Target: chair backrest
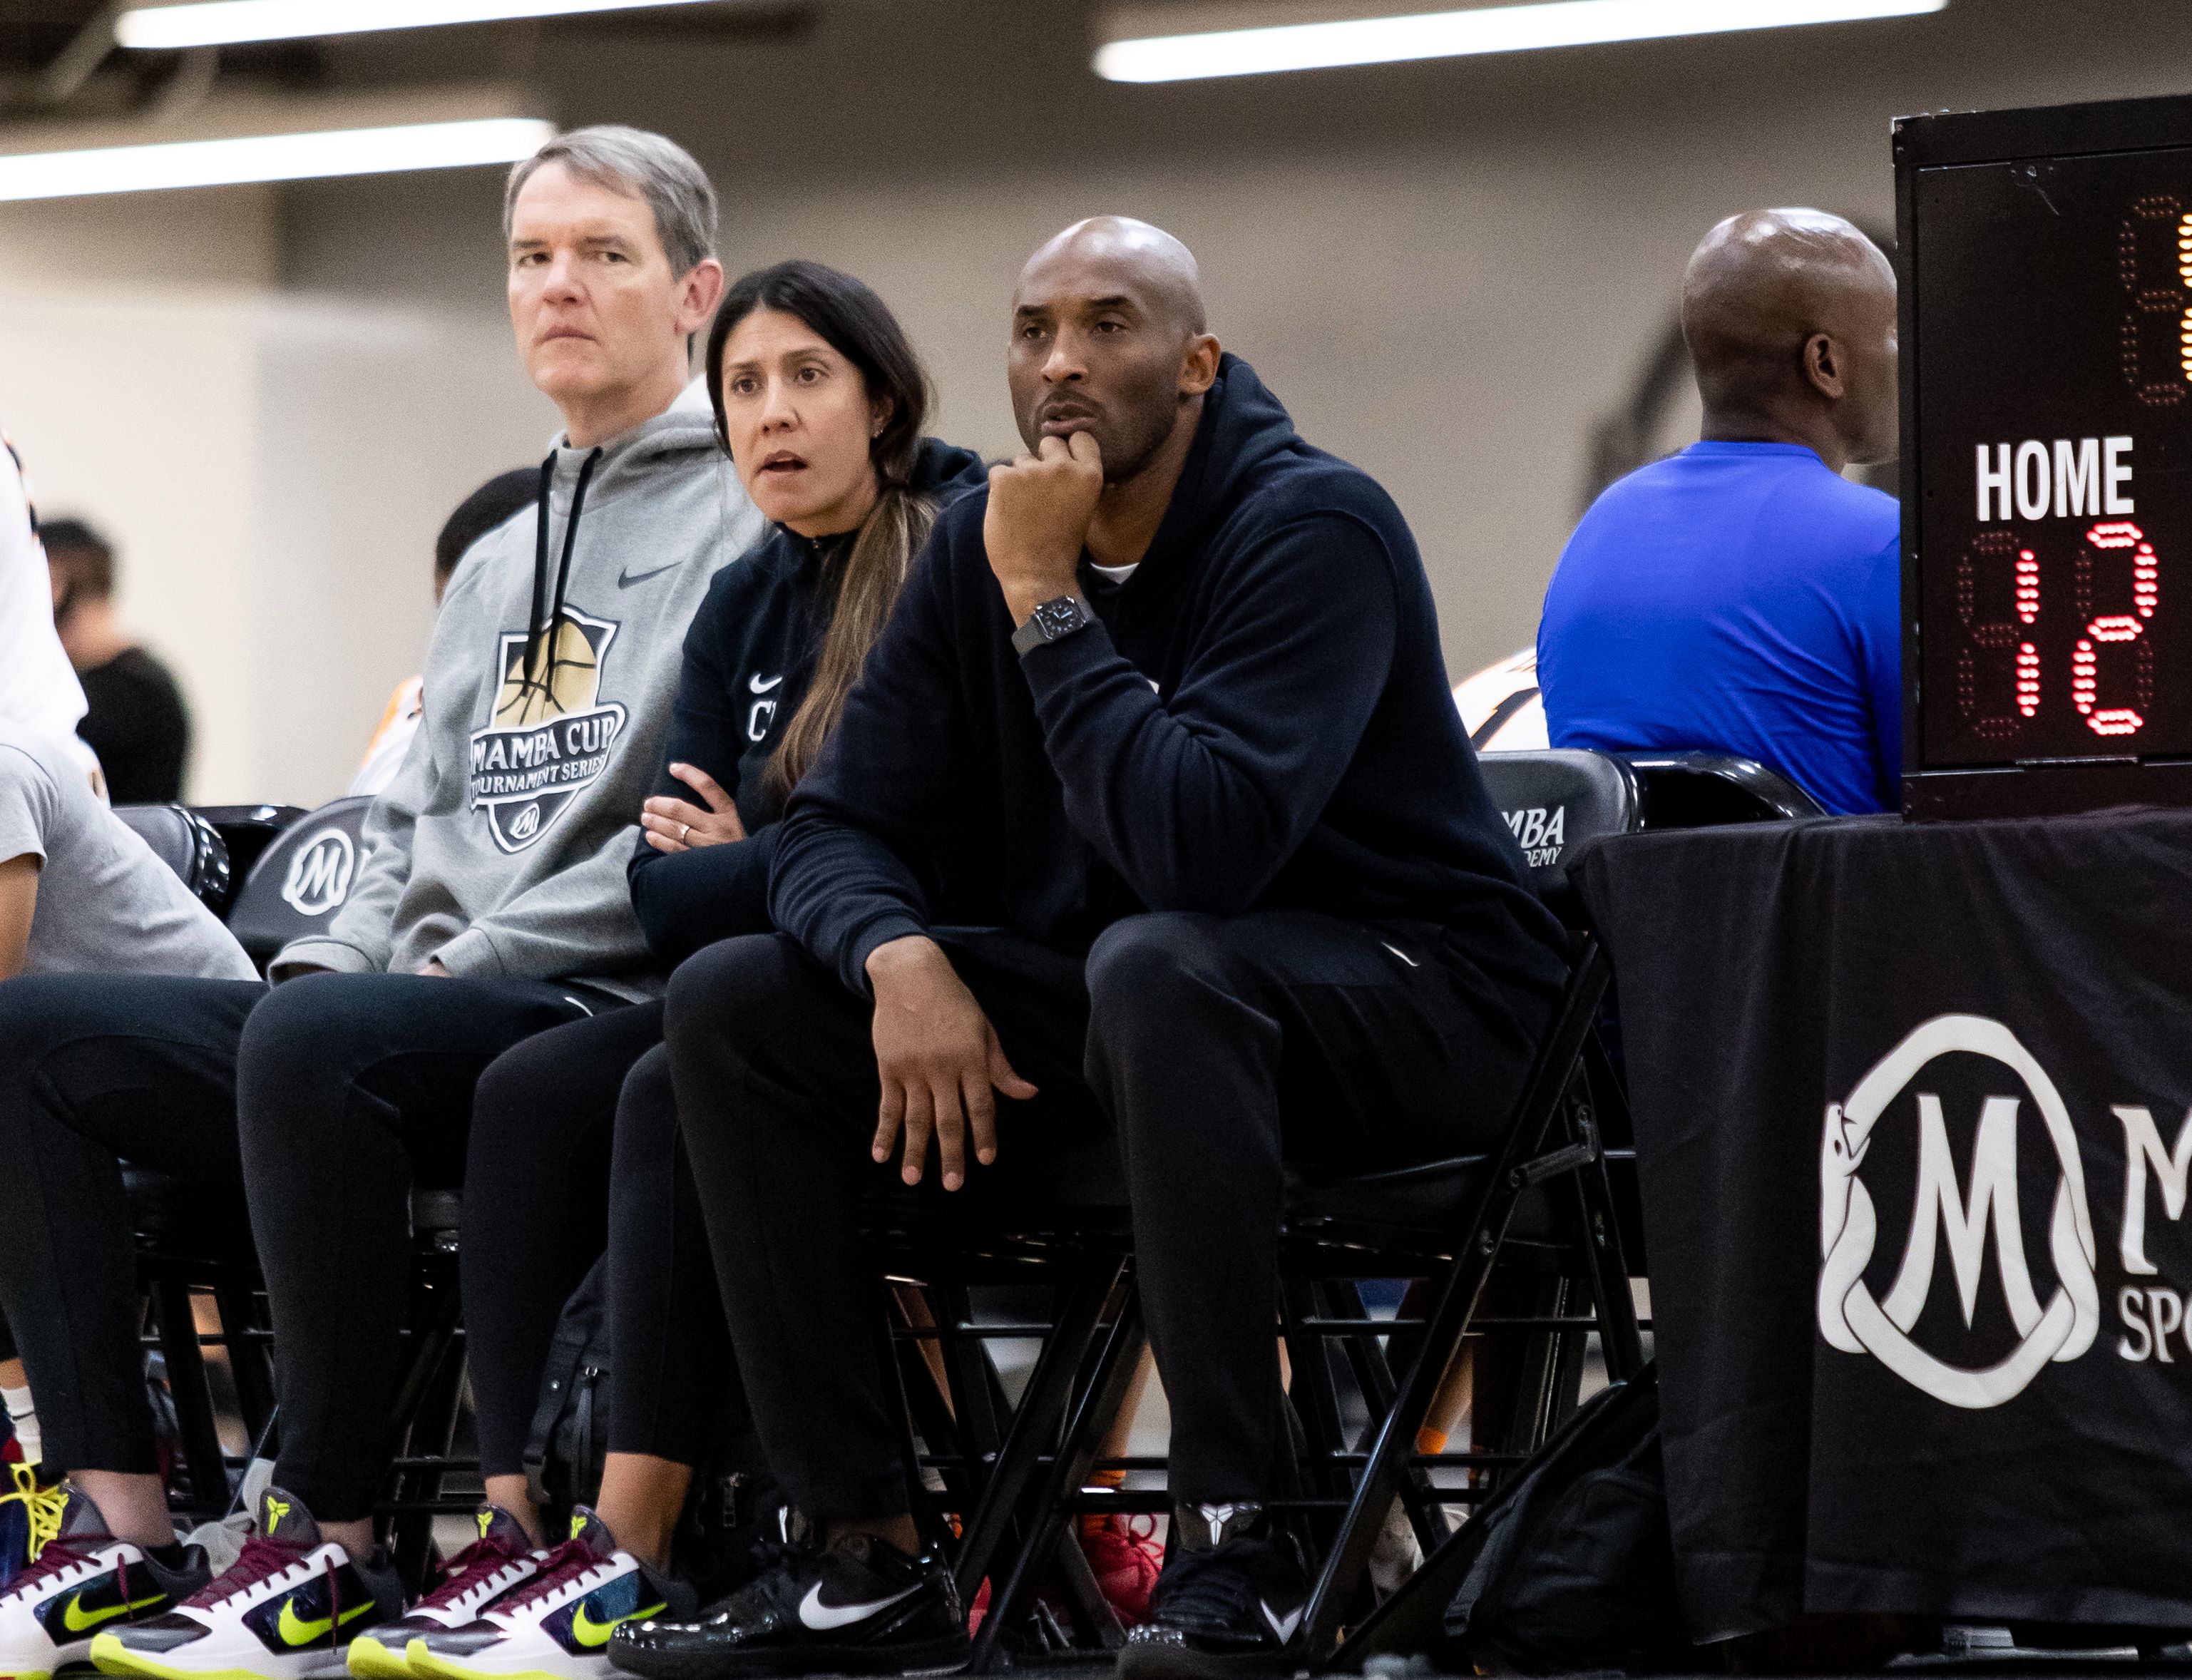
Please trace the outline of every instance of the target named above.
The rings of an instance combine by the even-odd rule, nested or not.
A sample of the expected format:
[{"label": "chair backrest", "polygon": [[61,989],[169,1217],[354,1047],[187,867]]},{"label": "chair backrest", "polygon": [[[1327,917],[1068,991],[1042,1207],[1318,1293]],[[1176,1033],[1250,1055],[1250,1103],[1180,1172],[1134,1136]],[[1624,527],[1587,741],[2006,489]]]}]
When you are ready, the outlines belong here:
[{"label": "chair backrest", "polygon": [[1493,802],[1522,849],[1533,883],[1542,896],[1566,884],[1567,849],[1584,839],[1635,832],[1641,826],[1641,803],[1636,775],[1621,758],[1593,751],[1550,749],[1484,754],[1478,762]]},{"label": "chair backrest", "polygon": [[233,878],[239,883],[247,877],[260,855],[278,834],[309,814],[305,809],[285,804],[258,803],[244,805],[194,805],[191,809],[219,832],[228,847]]},{"label": "chair backrest", "polygon": [[217,916],[225,914],[230,905],[231,879],[230,854],[220,832],[187,808],[172,803],[116,806],[115,815],[141,838],[201,901]]},{"label": "chair backrest", "polygon": [[1643,793],[1643,826],[1647,829],[1681,829],[1823,816],[1826,814],[1816,801],[1787,777],[1752,760],[1728,754],[1698,751],[1677,753],[1633,753],[1622,755],[1635,773]]},{"label": "chair backrest", "polygon": [[362,796],[335,800],[284,828],[261,854],[238,892],[227,924],[249,956],[262,967],[289,940],[324,930],[349,895],[361,858],[360,834],[371,799]]}]

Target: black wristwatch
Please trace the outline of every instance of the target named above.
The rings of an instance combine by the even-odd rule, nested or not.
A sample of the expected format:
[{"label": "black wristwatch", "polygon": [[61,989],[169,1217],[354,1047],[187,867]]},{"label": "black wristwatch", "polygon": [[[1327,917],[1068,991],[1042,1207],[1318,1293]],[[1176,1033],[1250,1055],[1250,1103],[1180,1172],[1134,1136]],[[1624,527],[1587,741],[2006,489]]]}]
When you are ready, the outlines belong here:
[{"label": "black wristwatch", "polygon": [[1066,595],[1037,604],[1028,620],[1013,633],[1012,643],[1016,653],[1024,656],[1036,646],[1059,641],[1082,630],[1097,621],[1087,602],[1077,595]]}]

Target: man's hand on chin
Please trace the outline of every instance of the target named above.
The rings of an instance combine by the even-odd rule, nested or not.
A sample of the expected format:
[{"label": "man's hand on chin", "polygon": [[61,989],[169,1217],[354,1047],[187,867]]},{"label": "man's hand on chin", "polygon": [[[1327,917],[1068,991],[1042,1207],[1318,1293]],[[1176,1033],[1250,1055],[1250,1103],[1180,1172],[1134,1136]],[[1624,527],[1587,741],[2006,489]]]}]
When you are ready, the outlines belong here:
[{"label": "man's hand on chin", "polygon": [[421,977],[451,977],[450,973],[437,958],[431,958],[417,971]]},{"label": "man's hand on chin", "polygon": [[1095,437],[1086,431],[1042,437],[1036,453],[991,468],[984,529],[985,547],[1015,627],[1025,623],[1040,603],[1078,592],[1077,564],[1105,483],[1101,453]]}]

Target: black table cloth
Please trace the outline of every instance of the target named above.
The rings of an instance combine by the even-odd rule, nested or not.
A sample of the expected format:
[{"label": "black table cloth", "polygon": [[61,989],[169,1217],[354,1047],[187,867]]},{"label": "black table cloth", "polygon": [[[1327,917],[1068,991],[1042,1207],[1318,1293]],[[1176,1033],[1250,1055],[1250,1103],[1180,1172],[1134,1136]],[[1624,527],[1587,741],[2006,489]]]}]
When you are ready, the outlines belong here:
[{"label": "black table cloth", "polygon": [[2139,810],[2064,819],[1910,826],[1887,818],[1763,825],[1618,838],[1580,854],[1580,887],[1614,959],[1664,1391],[1665,1460],[1684,1611],[1701,1641],[1772,1627],[1802,1612],[1894,1613],[1961,1620],[2192,1628],[2192,1219],[2184,1218],[2192,1151],[2192,814]]}]

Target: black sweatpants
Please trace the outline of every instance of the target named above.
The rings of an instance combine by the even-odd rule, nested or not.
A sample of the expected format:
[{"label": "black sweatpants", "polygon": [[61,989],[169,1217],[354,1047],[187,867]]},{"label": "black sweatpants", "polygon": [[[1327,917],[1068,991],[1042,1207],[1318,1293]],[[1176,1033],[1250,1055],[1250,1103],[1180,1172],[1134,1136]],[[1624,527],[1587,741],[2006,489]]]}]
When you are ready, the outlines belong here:
[{"label": "black sweatpants", "polygon": [[214,1185],[243,1181],[272,1306],[283,1444],[277,1477],[323,1518],[364,1517],[382,1476],[410,1267],[409,1189],[460,1184],[473,1084],[493,1057],[526,1036],[614,1005],[609,1000],[551,982],[374,975],[309,975],[280,986],[170,978],[22,977],[0,987],[0,1150],[28,1169],[0,1174],[0,1307],[16,1332],[56,1468],[151,1471],[157,1465],[138,1342],[133,1245],[117,1164],[122,1158]]},{"label": "black sweatpants", "polygon": [[[1503,996],[1461,963],[1441,960],[1430,929],[1353,924],[1314,913],[1261,912],[1229,919],[1184,912],[1137,915],[1107,928],[1082,963],[999,934],[936,935],[994,1025],[1008,1060],[1041,1093],[1025,1104],[999,1100],[999,1164],[973,1168],[970,1192],[1005,1193],[1016,1154],[1036,1153],[1093,1113],[1115,1124],[1127,1169],[1140,1288],[1173,1421],[1169,1480],[1175,1500],[1202,1504],[1265,1497],[1282,1397],[1275,1336],[1283,1162],[1360,1170],[1408,1164],[1476,1149],[1497,1137],[1518,1095],[1550,1006]],[[873,1276],[857,1241],[863,1187],[896,1170],[869,1158],[879,1092],[869,1031],[871,1009],[785,935],[726,940],[691,958],[671,979],[666,1029],[678,1104],[738,1352],[765,1450],[794,1501],[815,1517],[887,1517],[908,1508],[893,1394],[874,1346]]]},{"label": "black sweatpants", "polygon": [[518,1474],[548,1350],[565,1300],[607,1248],[612,1345],[609,1449],[698,1466],[704,1461],[719,1420],[739,1403],[730,1347],[695,1192],[678,1129],[663,1034],[663,1005],[657,1001],[556,1027],[504,1052],[481,1077],[475,1096],[466,1191],[462,1271],[469,1357],[484,1474]]}]

